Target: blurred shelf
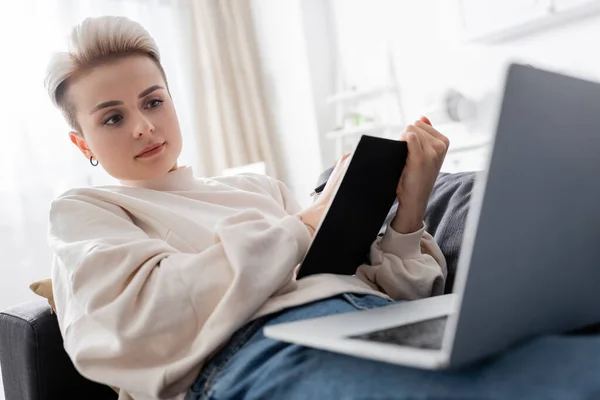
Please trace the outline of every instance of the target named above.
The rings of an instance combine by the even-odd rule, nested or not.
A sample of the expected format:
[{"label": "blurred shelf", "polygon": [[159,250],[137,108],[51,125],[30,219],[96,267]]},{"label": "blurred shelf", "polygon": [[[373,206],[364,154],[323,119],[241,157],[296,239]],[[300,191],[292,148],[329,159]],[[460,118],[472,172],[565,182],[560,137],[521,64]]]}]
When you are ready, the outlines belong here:
[{"label": "blurred shelf", "polygon": [[363,100],[374,97],[384,94],[392,92],[398,89],[396,85],[388,85],[386,86],[381,86],[365,89],[352,91],[348,91],[339,93],[327,98],[327,103],[331,104],[343,102],[351,102]]},{"label": "blurred shelf", "polygon": [[551,5],[545,14],[530,20],[493,31],[479,34],[467,35],[464,41],[469,43],[488,44],[498,43],[526,36],[543,30],[591,17],[600,14],[600,1],[596,0],[589,0],[587,1],[569,1],[572,5],[561,7],[560,1]]},{"label": "blurred shelf", "polygon": [[337,139],[342,137],[358,135],[367,134],[372,134],[378,132],[384,131],[388,131],[401,130],[405,128],[405,124],[371,124],[369,125],[365,124],[365,125],[337,130],[330,131],[325,134],[326,139]]},{"label": "blurred shelf", "polygon": [[455,138],[449,137],[450,141],[450,145],[448,149],[448,154],[452,154],[459,153],[468,152],[473,150],[485,148],[491,145],[491,139],[484,137],[479,137]]},{"label": "blurred shelf", "polygon": [[489,158],[489,152],[492,142],[491,138],[483,135],[476,135],[462,134],[464,135],[449,136],[450,141],[450,145],[441,170],[444,172],[454,173],[459,172],[483,170],[486,166]]}]

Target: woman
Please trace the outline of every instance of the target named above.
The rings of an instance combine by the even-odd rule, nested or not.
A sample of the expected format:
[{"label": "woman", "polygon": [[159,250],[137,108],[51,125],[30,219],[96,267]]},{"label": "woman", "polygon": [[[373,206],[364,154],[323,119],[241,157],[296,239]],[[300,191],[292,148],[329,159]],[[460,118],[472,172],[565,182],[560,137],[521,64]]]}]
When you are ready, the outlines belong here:
[{"label": "woman", "polygon": [[78,370],[90,379],[120,388],[120,399],[187,398],[385,398],[403,393],[422,394],[433,375],[268,340],[261,334],[264,325],[390,304],[394,300],[410,300],[443,293],[446,270],[443,256],[431,236],[424,232],[423,220],[427,201],[447,150],[448,140],[423,118],[408,127],[402,138],[408,142],[409,157],[397,191],[399,209],[384,236],[374,242],[369,253],[373,265],[361,265],[354,276],[318,275],[296,281],[296,267],[301,260],[348,161],[347,157],[339,161],[321,197],[312,205],[302,210],[283,184],[263,176],[250,175],[196,180],[191,169],[177,165],[182,143],[178,121],[155,42],[141,26],[124,18],[106,17],[86,20],[72,31],[70,52],[56,54],[49,65],[46,84],[51,98],[71,126],[70,138],[92,165],[100,165],[122,185],[69,190],[54,201],[51,207],[49,241],[55,255],[53,266],[54,299],[65,348]]},{"label": "woman", "polygon": [[283,184],[263,176],[240,176],[195,180],[191,168],[176,164],[182,145],[179,124],[155,42],[141,26],[124,18],[104,17],[85,21],[72,31],[70,52],[56,54],[49,65],[46,83],[50,96],[71,126],[70,138],[92,165],[100,165],[122,185],[69,190],[53,202],[50,214],[50,244],[54,252],[53,283],[58,318],[66,349],[79,371],[89,378],[121,388],[135,398],[173,397],[186,391],[196,379],[202,366],[225,345],[234,332],[250,321],[268,321],[270,315],[286,316],[286,311],[305,304],[305,317],[353,309],[341,294],[367,295],[362,300],[378,305],[394,300],[414,299],[443,293],[446,269],[442,253],[422,225],[426,204],[446,151],[447,138],[420,120],[405,133],[410,153],[402,180],[398,185],[399,212],[384,237],[373,244],[371,251],[372,266],[360,266],[355,277],[322,275],[295,281],[295,269],[307,250],[311,238],[347,162],[347,158],[340,160],[321,198],[303,211]]}]

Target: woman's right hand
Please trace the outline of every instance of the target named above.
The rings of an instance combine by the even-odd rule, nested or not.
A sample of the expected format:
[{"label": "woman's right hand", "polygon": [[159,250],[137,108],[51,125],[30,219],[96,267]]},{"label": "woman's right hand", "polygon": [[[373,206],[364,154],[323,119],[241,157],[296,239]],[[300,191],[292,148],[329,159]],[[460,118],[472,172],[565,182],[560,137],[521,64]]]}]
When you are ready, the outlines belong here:
[{"label": "woman's right hand", "polygon": [[297,215],[307,227],[311,235],[314,236],[316,229],[323,217],[328,205],[337,189],[341,181],[350,159],[350,152],[341,158],[337,163],[328,180],[326,185],[317,200],[316,200],[308,207],[297,214]]}]

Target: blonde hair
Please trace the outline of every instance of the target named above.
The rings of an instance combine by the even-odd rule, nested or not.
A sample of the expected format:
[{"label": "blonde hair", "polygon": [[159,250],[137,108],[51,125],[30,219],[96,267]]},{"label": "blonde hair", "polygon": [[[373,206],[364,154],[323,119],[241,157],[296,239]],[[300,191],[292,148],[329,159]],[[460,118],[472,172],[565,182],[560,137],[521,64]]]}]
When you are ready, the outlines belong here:
[{"label": "blonde hair", "polygon": [[130,55],[145,55],[155,62],[167,84],[167,80],[160,59],[159,51],[155,42],[148,32],[138,23],[123,17],[105,16],[96,18],[89,18],[74,27],[69,37],[69,44],[68,51],[55,53],[50,60],[46,73],[45,86],[54,105],[60,109],[72,129],[81,133],[81,129],[75,118],[75,106],[68,101],[67,95],[69,79],[82,71],[93,67],[105,62]]}]

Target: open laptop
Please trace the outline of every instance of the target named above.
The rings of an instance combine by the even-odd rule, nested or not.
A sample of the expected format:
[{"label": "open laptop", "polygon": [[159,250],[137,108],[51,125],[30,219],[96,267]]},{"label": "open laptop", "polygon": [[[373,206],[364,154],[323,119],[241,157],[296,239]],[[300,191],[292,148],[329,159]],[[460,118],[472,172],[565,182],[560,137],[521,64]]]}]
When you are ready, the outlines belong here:
[{"label": "open laptop", "polygon": [[380,308],[265,327],[264,334],[269,337],[321,349],[398,364],[430,369],[438,369],[459,366],[483,358],[536,335],[568,331],[600,321],[600,177],[600,84],[590,82],[512,63],[508,69],[495,137],[487,169],[476,183],[472,197],[453,294],[395,304]]}]

